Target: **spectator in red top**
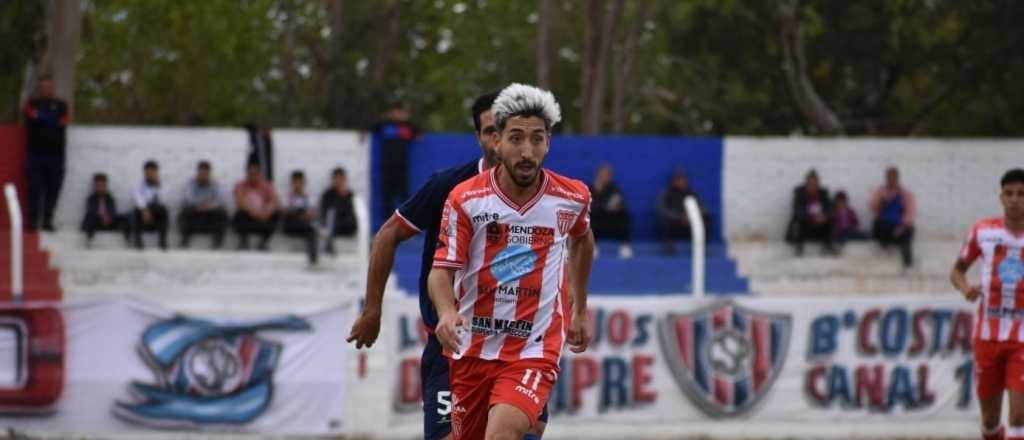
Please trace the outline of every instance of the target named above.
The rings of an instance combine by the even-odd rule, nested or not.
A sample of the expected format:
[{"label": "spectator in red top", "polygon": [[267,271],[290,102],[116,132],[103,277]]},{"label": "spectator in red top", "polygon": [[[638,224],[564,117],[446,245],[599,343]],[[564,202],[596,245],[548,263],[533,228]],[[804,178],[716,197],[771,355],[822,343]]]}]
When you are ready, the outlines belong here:
[{"label": "spectator in red top", "polygon": [[23,110],[25,121],[27,140],[27,162],[28,230],[37,230],[41,216],[43,230],[54,232],[53,216],[65,174],[66,127],[71,120],[72,112],[67,102],[55,97],[55,84],[51,77],[43,76],[38,80],[36,96],[25,103]]},{"label": "spectator in red top", "polygon": [[263,178],[260,166],[254,162],[250,162],[247,166],[245,179],[236,184],[234,192],[237,208],[234,219],[234,227],[239,236],[239,249],[249,249],[248,234],[258,234],[261,240],[258,246],[260,250],[268,250],[270,238],[276,228],[279,216],[278,212],[279,202],[276,192],[271,184]]},{"label": "spectator in red top", "polygon": [[794,242],[796,255],[800,257],[803,253],[804,243],[808,240],[822,241],[825,254],[834,254],[833,240],[831,199],[828,190],[820,185],[818,176],[815,170],[810,170],[805,178],[805,183],[795,188],[793,192],[793,211],[789,227],[787,231],[787,240]]},{"label": "spectator in red top", "polygon": [[849,204],[847,193],[844,191],[838,191],[833,202],[833,219],[834,241],[841,247],[846,241],[853,240],[862,240],[866,238],[866,234],[860,229],[859,219],[855,211]]},{"label": "spectator in red top", "polygon": [[911,244],[914,233],[914,222],[916,211],[916,204],[913,194],[899,183],[899,172],[897,168],[891,167],[886,170],[886,183],[875,192],[870,202],[870,206],[876,216],[873,231],[875,237],[884,249],[893,244],[899,246],[901,252],[903,268],[910,268],[913,263],[912,248]]}]

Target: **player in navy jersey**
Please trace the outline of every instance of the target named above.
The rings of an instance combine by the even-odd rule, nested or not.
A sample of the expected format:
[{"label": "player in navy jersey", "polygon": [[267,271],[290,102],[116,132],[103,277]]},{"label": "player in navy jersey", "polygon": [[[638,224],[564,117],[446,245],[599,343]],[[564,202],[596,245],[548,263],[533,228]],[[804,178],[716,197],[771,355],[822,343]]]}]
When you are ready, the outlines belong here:
[{"label": "player in navy jersey", "polygon": [[[496,129],[491,108],[498,93],[491,93],[477,97],[472,109],[476,135],[483,154],[480,159],[435,173],[413,196],[400,206],[375,235],[370,257],[364,308],[354,324],[346,342],[355,342],[356,348],[371,347],[379,336],[384,288],[393,266],[396,249],[400,243],[420,233],[425,233],[419,285],[419,303],[422,320],[428,331],[427,343],[421,358],[421,381],[424,416],[424,439],[429,440],[446,440],[451,438],[451,400],[448,359],[443,356],[441,346],[433,332],[439,318],[427,291],[427,279],[432,267],[444,204],[451,190],[460,183],[497,164]],[[524,439],[540,439],[546,426],[547,412],[546,406],[541,418]]]}]

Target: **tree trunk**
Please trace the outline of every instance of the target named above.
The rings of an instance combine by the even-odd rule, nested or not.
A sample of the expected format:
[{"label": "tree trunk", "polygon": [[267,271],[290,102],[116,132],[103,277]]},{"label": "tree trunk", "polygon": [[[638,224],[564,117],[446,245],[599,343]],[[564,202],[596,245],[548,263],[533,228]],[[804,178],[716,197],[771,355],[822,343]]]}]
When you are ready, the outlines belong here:
[{"label": "tree trunk", "polygon": [[583,95],[583,112],[582,130],[583,134],[595,134],[600,133],[607,78],[608,62],[615,27],[620,18],[624,4],[624,0],[613,0],[612,7],[608,11],[603,0],[591,0],[588,5],[588,17],[585,29],[585,41]]},{"label": "tree trunk", "polygon": [[327,63],[325,67],[327,80],[326,91],[325,120],[327,126],[335,127],[342,123],[342,118],[345,96],[345,80],[344,69],[349,68],[343,62],[344,42],[343,38],[344,24],[344,16],[343,12],[344,0],[328,0],[326,3],[330,35],[327,46]]},{"label": "tree trunk", "polygon": [[372,68],[370,78],[372,82],[372,89],[379,90],[383,87],[388,65],[390,61],[390,55],[394,50],[401,33],[401,6],[399,1],[393,1],[389,9],[385,18],[385,31],[377,46],[377,50],[371,63]]},{"label": "tree trunk", "polygon": [[629,84],[637,41],[643,30],[645,24],[651,17],[657,6],[653,4],[656,0],[646,0],[637,3],[637,8],[634,14],[634,20],[622,45],[616,55],[616,61],[613,67],[612,116],[612,133],[621,134],[624,130],[626,122],[626,90]]},{"label": "tree trunk", "polygon": [[38,77],[47,74],[53,77],[57,96],[66,100],[73,109],[75,90],[75,75],[81,37],[82,3],[77,0],[46,0],[45,5],[45,24],[46,42],[41,54],[28,63],[22,90],[22,103],[33,95]]},{"label": "tree trunk", "polygon": [[550,27],[553,13],[552,0],[540,0],[540,5],[537,36],[536,56],[537,70],[537,85],[541,88],[549,90],[551,88],[550,69],[550,52],[549,41]]},{"label": "tree trunk", "polygon": [[844,133],[844,128],[840,120],[837,116],[820,97],[808,75],[805,51],[798,14],[799,6],[799,0],[784,0],[779,2],[780,37],[783,50],[782,68],[786,76],[790,91],[800,111],[807,120],[825,134],[836,135]]},{"label": "tree trunk", "polygon": [[281,47],[280,58],[284,91],[280,100],[280,111],[274,112],[277,120],[271,122],[279,126],[289,126],[294,115],[293,106],[296,93],[295,79],[296,71],[294,59],[295,47],[295,28],[294,7],[290,0],[279,0],[279,13],[283,15],[284,34]]}]

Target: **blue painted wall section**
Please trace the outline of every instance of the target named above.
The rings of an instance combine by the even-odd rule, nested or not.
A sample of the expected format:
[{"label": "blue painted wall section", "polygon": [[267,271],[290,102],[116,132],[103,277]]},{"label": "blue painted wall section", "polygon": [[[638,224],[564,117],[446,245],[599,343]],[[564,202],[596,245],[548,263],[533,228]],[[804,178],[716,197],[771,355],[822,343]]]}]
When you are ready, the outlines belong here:
[{"label": "blue painted wall section", "polygon": [[[728,257],[726,244],[721,240],[723,140],[719,138],[695,138],[634,136],[556,136],[553,141],[545,166],[557,172],[589,183],[600,165],[610,163],[616,168],[616,181],[626,194],[633,219],[636,258],[621,261],[617,255],[617,244],[599,242],[600,256],[595,262],[590,290],[597,294],[665,294],[691,291],[690,249],[684,244],[675,257],[662,257],[657,239],[656,198],[666,186],[675,167],[684,166],[692,184],[713,216],[707,255],[707,290],[716,293],[743,293],[749,290],[748,281],[738,276],[735,262]],[[431,134],[415,144],[410,154],[410,192],[419,188],[434,172],[480,158],[480,148],[474,136],[462,134]],[[416,294],[422,240],[414,239],[402,245],[396,258],[395,269],[400,286]],[[372,183],[376,195],[380,189],[379,149],[374,141]],[[386,219],[379,198],[372,201],[374,230]]]},{"label": "blue painted wall section", "polygon": [[[683,166],[689,175],[691,185],[700,196],[714,218],[710,239],[720,242],[722,212],[721,199],[723,142],[722,138],[698,138],[643,136],[557,136],[552,139],[552,145],[545,166],[561,174],[590,183],[598,167],[604,163],[611,163],[616,170],[616,181],[625,193],[633,218],[633,233],[636,240],[654,240],[657,234],[655,206],[657,196],[667,185],[674,167]],[[422,185],[432,173],[480,157],[480,149],[473,134],[432,134],[425,137],[413,147],[410,156],[410,192]],[[374,194],[380,194],[379,149],[375,141],[373,155],[374,171],[371,175]],[[381,211],[380,199],[373,200],[374,230],[386,219]]]}]

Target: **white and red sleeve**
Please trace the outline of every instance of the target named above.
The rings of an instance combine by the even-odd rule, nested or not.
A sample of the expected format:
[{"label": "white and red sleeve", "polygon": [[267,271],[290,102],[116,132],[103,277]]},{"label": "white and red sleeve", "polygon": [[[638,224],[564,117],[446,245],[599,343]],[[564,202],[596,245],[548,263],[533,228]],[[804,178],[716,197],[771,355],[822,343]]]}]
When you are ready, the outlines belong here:
[{"label": "white and red sleeve", "polygon": [[434,256],[433,267],[456,269],[464,268],[468,260],[470,242],[472,235],[472,224],[461,205],[450,196],[445,203],[442,214],[437,245]]}]

